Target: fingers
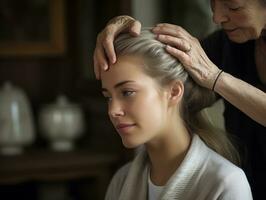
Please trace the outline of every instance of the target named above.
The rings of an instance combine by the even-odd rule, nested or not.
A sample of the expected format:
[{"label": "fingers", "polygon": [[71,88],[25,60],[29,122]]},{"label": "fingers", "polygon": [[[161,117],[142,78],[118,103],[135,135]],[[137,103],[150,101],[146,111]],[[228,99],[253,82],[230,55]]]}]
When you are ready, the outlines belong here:
[{"label": "fingers", "polygon": [[140,34],[141,24],[140,22],[129,16],[119,16],[111,20],[110,21],[108,24],[107,29],[109,26],[110,30],[111,28],[110,33],[112,33],[114,37],[120,33],[123,32],[128,32],[134,36],[136,36]]},{"label": "fingers", "polygon": [[164,43],[171,46],[178,48],[178,49],[183,51],[185,52],[189,52],[191,49],[191,44],[187,41],[184,39],[182,39],[175,37],[167,35],[158,35],[157,39],[163,43]]},{"label": "fingers", "polygon": [[[140,34],[141,27],[141,23],[140,22],[135,20],[135,19],[128,16],[120,16],[116,18],[115,19],[115,20],[106,27],[102,33],[99,43],[103,45],[103,49],[110,63],[114,64],[116,61],[116,56],[113,42],[115,38],[119,33],[124,32],[128,32],[132,34],[134,36],[136,36]],[[109,68],[105,69],[106,70]]]},{"label": "fingers", "polygon": [[187,31],[180,26],[164,23],[162,24],[158,24],[153,28],[153,32],[156,34],[170,35],[173,36],[183,38],[188,37],[192,37]]},{"label": "fingers", "polygon": [[96,79],[100,79],[100,75],[101,69],[106,70],[108,69],[108,65],[107,63],[106,56],[105,56],[103,47],[99,44],[97,44],[95,49],[94,52],[93,58],[94,62],[94,71],[96,78]]},{"label": "fingers", "polygon": [[185,30],[182,27],[170,24],[165,23],[163,24],[158,24],[154,29],[153,27],[153,32],[158,35],[157,38],[160,41],[171,46],[173,46],[185,52],[189,52],[191,48],[195,41],[195,38],[192,36]]},{"label": "fingers", "polygon": [[102,44],[102,53],[105,53],[108,59],[111,63],[115,63],[116,61],[116,56],[113,43],[114,41],[115,36],[119,33],[119,31],[116,27],[112,26],[108,26],[110,27],[106,27],[106,29],[102,34],[100,37],[99,42],[101,46]]},{"label": "fingers", "polygon": [[113,43],[115,38],[119,33],[124,32],[128,32],[134,36],[136,36],[140,34],[141,27],[141,23],[133,18],[129,16],[119,16],[110,20],[105,28],[102,32],[98,34],[95,51],[94,52],[94,70],[97,80],[98,78],[99,80],[100,76],[101,69],[106,70],[108,70],[108,60],[112,64],[116,62],[116,56],[114,47]]},{"label": "fingers", "polygon": [[161,42],[166,44],[166,51],[181,62],[186,70],[195,81],[202,86],[207,88],[211,88],[213,83],[213,74],[217,73],[217,66],[213,64],[204,51],[201,46],[198,40],[187,32],[182,27],[170,24],[158,24],[153,30],[154,33],[158,35],[157,38]]},{"label": "fingers", "polygon": [[134,20],[131,24],[129,28],[129,31],[132,36],[138,36],[140,34],[141,28],[141,23],[139,22],[140,21]]},{"label": "fingers", "polygon": [[129,16],[118,16],[111,20],[110,21],[105,29],[104,29],[100,38],[100,42],[104,48],[107,57],[111,63],[115,63],[116,61],[116,56],[113,43],[115,38],[119,33],[124,32],[128,32],[135,36],[140,34],[141,25],[140,22]]},{"label": "fingers", "polygon": [[[115,60],[116,58],[114,49],[113,44],[113,38],[112,34],[114,34],[109,30],[105,31],[105,30],[98,34],[97,39],[96,46],[94,52],[93,58],[94,62],[94,71],[96,78],[96,79],[100,79],[100,74],[101,70],[108,70],[108,59],[112,61],[111,62]],[[106,34],[107,31],[110,34]]]},{"label": "fingers", "polygon": [[96,58],[95,59],[95,55],[93,58],[94,62],[94,67],[93,65],[94,69],[94,73],[97,80],[98,79],[99,81],[100,77],[100,71],[99,73],[100,68]]},{"label": "fingers", "polygon": [[187,70],[191,69],[190,68],[186,66],[190,66],[191,62],[190,64],[191,61],[190,56],[184,52],[180,50],[175,48],[168,45],[166,47],[166,51],[171,54],[171,55],[179,60],[183,65],[186,69]]}]

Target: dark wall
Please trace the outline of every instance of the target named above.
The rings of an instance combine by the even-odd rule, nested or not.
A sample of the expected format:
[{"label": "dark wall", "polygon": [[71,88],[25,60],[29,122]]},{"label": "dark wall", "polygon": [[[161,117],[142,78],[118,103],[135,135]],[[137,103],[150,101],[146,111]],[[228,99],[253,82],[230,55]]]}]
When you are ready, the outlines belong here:
[{"label": "dark wall", "polygon": [[[111,153],[116,156],[117,160],[112,169],[113,173],[122,163],[129,159],[130,153],[125,151],[120,140],[109,121],[106,111],[106,106],[99,89],[101,84],[94,79],[92,57],[97,34],[113,16],[124,14],[130,14],[130,1],[126,0],[65,0],[64,3],[65,17],[64,15],[65,27],[64,35],[66,47],[64,53],[53,55],[40,54],[36,55],[0,55],[0,87],[4,82],[9,81],[24,90],[28,97],[33,110],[35,126],[37,127],[36,134],[36,138],[33,144],[27,147],[24,156],[32,152],[45,151],[48,147],[48,143],[41,135],[41,131],[38,125],[38,114],[41,108],[46,104],[53,103],[59,94],[64,94],[69,98],[71,102],[78,103],[84,112],[86,124],[86,130],[82,137],[76,143],[76,148],[82,151],[100,153],[107,156]],[[45,184],[37,180],[33,182],[29,180],[20,184],[0,185],[0,195],[4,198],[6,193],[9,199],[16,199],[24,195],[26,199],[40,199],[36,197],[39,186]],[[60,181],[60,185],[72,184],[80,194],[75,194],[76,199],[98,199],[90,195],[95,193],[104,195],[106,187],[105,183],[96,190],[96,184],[100,185],[98,179],[86,180],[86,184],[76,184],[77,180],[69,183]],[[1,157],[0,163],[7,158]],[[19,0],[13,0],[13,2],[22,2]],[[54,169],[47,169],[52,173]],[[49,162],[44,165],[49,167]],[[27,0],[27,2],[33,2],[33,0]],[[51,3],[58,0],[50,0]],[[83,159],[90,163],[89,159]],[[54,196],[50,192],[49,196]],[[1,11],[0,13],[0,22],[1,20]],[[49,181],[48,185],[52,185]],[[49,151],[47,155],[49,158]]]},{"label": "dark wall", "polygon": [[[106,0],[64,0],[64,6],[65,14],[64,18],[65,22],[65,40],[66,48],[64,54],[54,55],[36,55],[16,56],[12,55],[6,56],[0,56],[0,85],[2,86],[5,81],[9,81],[15,85],[23,89],[28,96],[33,110],[35,121],[37,123],[38,112],[44,104],[51,103],[55,101],[57,95],[64,94],[72,101],[81,105],[85,113],[87,128],[87,132],[95,132],[94,135],[90,133],[87,139],[91,141],[81,140],[86,147],[86,142],[94,144],[95,148],[102,148],[94,142],[102,140],[97,132],[97,127],[93,128],[95,118],[93,112],[96,112],[100,123],[106,124],[106,128],[109,132],[113,130],[109,123],[105,113],[104,106],[99,90],[99,84],[94,80],[92,56],[97,34],[113,16],[124,14],[130,14],[130,1],[122,0],[114,0],[110,1]],[[38,136],[40,130],[37,130],[37,139],[33,146],[37,148],[44,144],[41,137]]]}]

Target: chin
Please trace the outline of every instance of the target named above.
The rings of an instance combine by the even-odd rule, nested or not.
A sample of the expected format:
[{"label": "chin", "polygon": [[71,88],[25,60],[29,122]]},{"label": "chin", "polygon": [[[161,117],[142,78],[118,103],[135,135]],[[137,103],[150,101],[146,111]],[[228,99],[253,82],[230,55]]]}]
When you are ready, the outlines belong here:
[{"label": "chin", "polygon": [[249,38],[238,36],[232,36],[228,35],[228,38],[232,41],[236,43],[244,43],[250,40],[255,39],[253,38]]},{"label": "chin", "polygon": [[126,141],[122,141],[124,147],[129,149],[133,149],[138,147],[139,146],[141,145],[139,144],[137,144],[132,142]]},{"label": "chin", "polygon": [[261,34],[259,34],[255,31],[243,31],[240,29],[237,30],[232,32],[226,32],[227,35],[230,40],[236,43],[244,43],[250,40],[258,39],[260,35]]}]

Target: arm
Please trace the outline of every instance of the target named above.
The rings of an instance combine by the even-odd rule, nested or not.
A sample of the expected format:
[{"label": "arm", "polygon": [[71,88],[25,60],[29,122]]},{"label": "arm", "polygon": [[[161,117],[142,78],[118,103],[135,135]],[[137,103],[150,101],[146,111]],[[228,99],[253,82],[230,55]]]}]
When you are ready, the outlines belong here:
[{"label": "arm", "polygon": [[254,120],[264,126],[266,126],[266,93],[252,86],[241,80],[234,77],[227,73],[223,72],[220,76],[215,86],[215,91],[219,94],[225,99],[240,110],[245,113]]},{"label": "arm", "polygon": [[[218,74],[219,74],[220,70],[208,57],[201,46],[198,40],[192,36],[183,29],[181,27],[169,24],[160,24],[153,30],[158,35],[158,39],[162,42],[167,44],[166,50],[180,61],[194,80],[200,85],[207,88],[212,89]],[[227,73],[223,72],[218,78],[214,90],[233,105],[257,122],[266,127],[266,94],[262,91],[241,80],[234,77]]]}]

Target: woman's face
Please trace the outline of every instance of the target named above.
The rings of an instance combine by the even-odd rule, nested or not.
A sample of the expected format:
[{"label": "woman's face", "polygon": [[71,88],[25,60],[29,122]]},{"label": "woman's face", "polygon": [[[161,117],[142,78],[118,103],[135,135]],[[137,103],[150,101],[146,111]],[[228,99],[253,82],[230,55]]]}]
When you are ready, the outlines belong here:
[{"label": "woman's face", "polygon": [[108,113],[112,123],[121,137],[125,147],[132,148],[136,147],[139,145],[147,143],[156,137],[160,135],[166,126],[167,120],[166,114],[167,108],[167,95],[162,88],[160,88],[154,80],[143,72],[142,67],[144,65],[143,61],[140,57],[132,56],[120,56],[115,64],[112,65],[108,71],[102,73],[101,79],[103,95],[108,99]]},{"label": "woman's face", "polygon": [[266,6],[263,6],[260,0],[211,0],[211,5],[213,13],[213,19],[215,23],[221,25],[223,29],[224,29],[230,40],[238,43],[242,43],[252,39],[256,39],[259,38],[263,29],[266,29]]}]

